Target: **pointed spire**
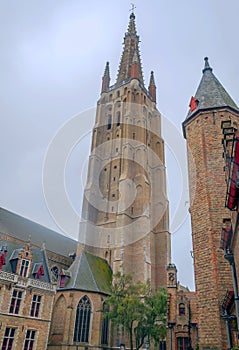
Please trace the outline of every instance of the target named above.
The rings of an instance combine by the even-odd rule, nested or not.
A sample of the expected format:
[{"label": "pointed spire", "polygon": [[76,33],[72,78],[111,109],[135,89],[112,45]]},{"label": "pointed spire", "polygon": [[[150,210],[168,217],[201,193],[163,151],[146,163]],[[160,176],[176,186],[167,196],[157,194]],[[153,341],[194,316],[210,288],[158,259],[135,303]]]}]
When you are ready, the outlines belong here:
[{"label": "pointed spire", "polygon": [[203,74],[204,72],[209,70],[210,71],[212,72],[212,69],[209,64],[208,57],[206,57],[204,58],[205,64],[203,71],[202,69]]},{"label": "pointed spire", "polygon": [[156,88],[154,76],[154,72],[152,71],[151,70],[150,81],[149,85],[148,90],[152,98],[152,101],[155,102],[156,102]]},{"label": "pointed spire", "polygon": [[142,84],[144,84],[141,64],[139,48],[139,37],[137,34],[135,22],[135,16],[133,12],[130,14],[130,19],[127,31],[124,38],[124,46],[119,67],[117,79],[117,84],[128,79],[132,78],[132,65],[137,63],[138,68],[137,79],[139,79]]},{"label": "pointed spire", "polygon": [[130,16],[130,19],[127,32],[126,35],[129,36],[134,35],[132,36],[137,35],[136,27],[135,22],[135,16],[133,12],[132,12]]},{"label": "pointed spire", "polygon": [[106,65],[103,77],[102,78],[102,86],[101,93],[106,92],[108,90],[110,83],[110,79],[109,66],[109,62],[106,62]]}]

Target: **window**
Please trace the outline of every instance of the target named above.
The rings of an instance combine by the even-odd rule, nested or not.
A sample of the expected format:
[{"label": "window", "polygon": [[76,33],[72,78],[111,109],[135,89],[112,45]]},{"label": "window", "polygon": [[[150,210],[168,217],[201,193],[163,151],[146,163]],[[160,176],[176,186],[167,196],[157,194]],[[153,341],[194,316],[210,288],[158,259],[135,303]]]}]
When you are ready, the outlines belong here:
[{"label": "window", "polygon": [[117,97],[120,97],[120,91],[118,89],[117,93]]},{"label": "window", "polygon": [[12,350],[13,348],[14,336],[15,332],[15,328],[11,328],[7,327],[5,331],[2,347],[2,350]]},{"label": "window", "polygon": [[12,295],[11,303],[10,306],[9,313],[15,314],[19,314],[21,301],[22,299],[22,293],[24,292],[14,289]]},{"label": "window", "polygon": [[34,317],[38,317],[39,316],[39,312],[41,303],[41,299],[42,297],[43,296],[34,294],[32,298],[32,300],[30,312],[30,316]]},{"label": "window", "polygon": [[120,126],[120,112],[117,112],[117,126]]},{"label": "window", "polygon": [[101,338],[101,344],[106,345],[108,345],[108,332],[109,324],[109,320],[107,316],[105,316],[106,312],[110,311],[109,310],[109,306],[104,303],[103,304],[103,319],[102,323]]},{"label": "window", "polygon": [[19,272],[20,276],[25,277],[27,277],[28,273],[29,266],[30,262],[29,260],[22,259],[21,261],[20,274]]},{"label": "window", "polygon": [[76,314],[75,326],[74,335],[74,342],[79,342],[88,343],[89,341],[90,322],[91,316],[91,303],[88,297],[84,296],[79,302],[77,307]]},{"label": "window", "polygon": [[110,130],[112,125],[112,116],[110,116],[112,115],[108,116],[108,119],[107,130]]},{"label": "window", "polygon": [[178,337],[177,340],[177,350],[184,350],[188,349],[188,347],[189,343],[188,338],[184,337],[186,338],[182,337]]},{"label": "window", "polygon": [[182,303],[180,303],[179,306],[179,314],[180,316],[185,315],[185,305]]},{"label": "window", "polygon": [[132,134],[132,139],[135,139],[136,133],[134,131]]},{"label": "window", "polygon": [[26,335],[26,336],[24,344],[24,350],[33,350],[35,338],[36,332],[35,330],[27,330]]}]

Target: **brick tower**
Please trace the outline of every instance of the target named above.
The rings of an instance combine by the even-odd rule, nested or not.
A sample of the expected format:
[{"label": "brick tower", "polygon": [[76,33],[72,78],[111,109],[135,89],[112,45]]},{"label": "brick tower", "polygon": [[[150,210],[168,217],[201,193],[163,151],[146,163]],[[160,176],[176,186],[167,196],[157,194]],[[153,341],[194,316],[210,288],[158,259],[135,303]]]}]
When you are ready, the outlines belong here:
[{"label": "brick tower", "polygon": [[229,265],[223,256],[223,251],[219,249],[223,219],[228,217],[228,212],[225,208],[225,195],[226,191],[225,176],[223,169],[224,163],[222,156],[222,143],[221,121],[231,119],[239,119],[239,109],[221,84],[214,75],[206,57],[205,66],[203,70],[203,75],[195,96],[191,98],[190,109],[186,119],[183,123],[184,135],[187,141],[188,153],[189,180],[190,196],[190,206],[194,260],[196,289],[198,301],[199,344],[201,349],[227,349],[225,321],[221,319],[221,305],[227,290],[233,290]]},{"label": "brick tower", "polygon": [[128,28],[124,38],[124,45],[119,67],[116,83],[110,87],[110,80],[109,63],[107,62],[102,81],[102,88],[100,98],[97,104],[96,118],[92,136],[92,144],[89,162],[87,183],[85,188],[79,240],[79,249],[83,248],[92,253],[108,260],[114,273],[119,270],[126,274],[130,273],[134,275],[135,280],[145,281],[150,279],[153,287],[166,286],[166,267],[170,261],[170,239],[168,225],[168,203],[166,195],[164,153],[164,142],[161,136],[161,116],[156,107],[156,89],[153,72],[151,72],[149,87],[145,88],[139,50],[139,37],[136,32],[135,15],[131,12]]}]

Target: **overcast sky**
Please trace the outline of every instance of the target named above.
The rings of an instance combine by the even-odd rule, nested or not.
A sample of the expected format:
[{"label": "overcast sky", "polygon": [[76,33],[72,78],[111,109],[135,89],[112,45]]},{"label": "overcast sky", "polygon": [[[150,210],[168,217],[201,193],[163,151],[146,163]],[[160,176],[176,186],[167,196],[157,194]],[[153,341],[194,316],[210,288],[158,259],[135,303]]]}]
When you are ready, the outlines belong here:
[{"label": "overcast sky", "polygon": [[[42,171],[44,158],[49,144],[59,129],[73,116],[95,106],[100,93],[101,81],[106,61],[110,61],[111,83],[115,81],[122,49],[123,38],[128,25],[131,3],[125,0],[118,1],[44,0],[7,0],[0,0],[0,94],[1,130],[0,145],[1,163],[0,182],[1,206],[51,228],[58,230],[48,211],[44,198],[42,186]],[[141,40],[140,47],[146,88],[148,86],[150,71],[154,69],[157,88],[158,110],[176,126],[181,134],[181,124],[187,113],[190,97],[194,95],[200,80],[204,63],[203,58],[207,56],[215,74],[238,105],[239,98],[238,80],[239,72],[238,24],[239,0],[211,0],[191,1],[187,0],[175,1],[158,0],[142,1],[137,0],[135,10],[137,30]],[[179,281],[193,289],[193,279],[191,249],[191,235],[189,219],[183,215],[180,229],[173,228],[172,241],[173,261],[178,266]],[[89,133],[79,144],[69,158],[66,174],[66,186],[70,200],[76,211],[80,211],[83,190],[82,165],[87,160],[90,146]],[[172,222],[180,197],[179,175],[186,177],[186,168],[184,164],[179,165],[171,145],[167,149],[168,193],[171,207],[170,214]],[[68,234],[76,235],[77,227]],[[180,153],[185,154],[183,146]]]}]

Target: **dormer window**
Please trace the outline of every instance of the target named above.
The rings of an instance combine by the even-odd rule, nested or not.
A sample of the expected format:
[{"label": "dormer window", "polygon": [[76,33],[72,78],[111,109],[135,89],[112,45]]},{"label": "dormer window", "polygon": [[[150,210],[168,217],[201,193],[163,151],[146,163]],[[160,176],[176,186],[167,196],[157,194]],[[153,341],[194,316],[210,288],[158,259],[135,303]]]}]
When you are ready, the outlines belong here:
[{"label": "dormer window", "polygon": [[61,273],[60,274],[60,279],[59,288],[64,288],[67,283],[71,277],[71,273],[69,271],[62,269]]},{"label": "dormer window", "polygon": [[33,275],[35,279],[42,279],[42,277],[44,274],[44,269],[42,264],[40,263],[36,263],[33,268],[32,275]]},{"label": "dormer window", "polygon": [[21,259],[21,263],[20,268],[19,275],[23,277],[28,277],[29,273],[29,271],[30,261],[25,259]]}]

